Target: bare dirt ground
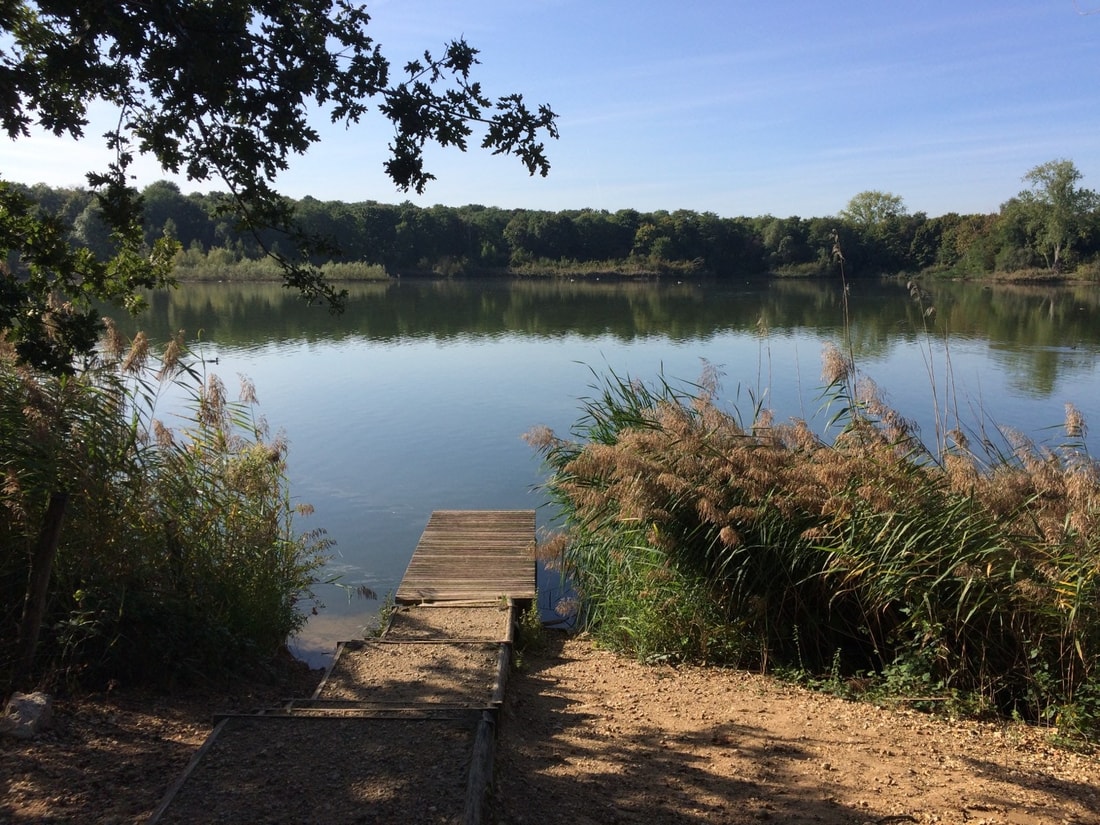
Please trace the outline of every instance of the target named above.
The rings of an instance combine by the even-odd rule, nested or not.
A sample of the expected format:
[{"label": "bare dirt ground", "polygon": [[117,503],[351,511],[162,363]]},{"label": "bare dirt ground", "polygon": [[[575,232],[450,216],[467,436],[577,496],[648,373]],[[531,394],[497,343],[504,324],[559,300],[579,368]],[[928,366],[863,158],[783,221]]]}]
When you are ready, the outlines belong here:
[{"label": "bare dirt ground", "polygon": [[321,670],[310,670],[302,663],[285,661],[268,677],[206,685],[168,695],[118,687],[108,692],[54,700],[54,726],[29,743],[0,737],[0,825],[87,823],[122,825],[146,822],[170,786],[182,772],[213,728],[213,714],[224,711],[250,712],[276,704],[284,697],[311,693],[321,677]]},{"label": "bare dirt ground", "polygon": [[852,703],[739,671],[644,666],[596,649],[583,639],[557,639],[543,655],[525,655],[525,672],[510,682],[498,751],[497,823],[648,823],[943,823],[1039,825],[1053,823],[1100,823],[1100,757],[1067,752],[1049,745],[1049,732],[1018,726],[945,721],[914,712]]},{"label": "bare dirt ground", "polygon": [[[1049,731],[997,724],[952,723],[913,712],[853,704],[738,671],[643,666],[596,649],[585,639],[553,638],[545,652],[524,654],[522,669],[512,675],[500,724],[493,822],[539,825],[605,823],[954,823],[1100,823],[1100,757],[1070,752],[1049,745]],[[269,707],[286,697],[311,695],[321,672],[289,667],[274,681],[217,686],[171,697],[116,691],[57,703],[55,728],[30,744],[0,739],[0,823],[144,823],[211,730],[213,712]],[[270,793],[294,793],[292,784],[275,782]],[[372,822],[369,806],[357,819]],[[325,825],[342,821],[328,815]]]}]

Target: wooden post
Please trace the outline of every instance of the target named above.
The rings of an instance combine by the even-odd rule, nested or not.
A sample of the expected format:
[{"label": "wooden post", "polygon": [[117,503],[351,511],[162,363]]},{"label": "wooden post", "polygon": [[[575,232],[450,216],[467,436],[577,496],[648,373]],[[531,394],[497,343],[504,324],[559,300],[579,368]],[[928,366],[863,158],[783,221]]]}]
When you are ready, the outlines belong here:
[{"label": "wooden post", "polygon": [[496,731],[495,716],[487,709],[478,724],[473,744],[462,825],[484,825],[493,784],[495,739]]},{"label": "wooden post", "polygon": [[15,688],[26,689],[32,688],[35,652],[46,607],[49,583],[69,496],[68,492],[55,492],[51,496],[37,541],[33,551],[23,613],[20,624],[18,657],[13,682]]}]

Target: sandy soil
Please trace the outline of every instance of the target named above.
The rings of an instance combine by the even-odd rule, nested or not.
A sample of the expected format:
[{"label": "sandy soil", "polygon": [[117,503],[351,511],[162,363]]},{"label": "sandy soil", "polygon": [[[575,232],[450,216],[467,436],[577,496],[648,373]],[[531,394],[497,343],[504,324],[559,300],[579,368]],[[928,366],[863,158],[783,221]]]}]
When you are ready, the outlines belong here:
[{"label": "sandy soil", "polygon": [[[1048,732],[1016,726],[941,721],[916,712],[852,704],[737,671],[642,666],[598,650],[583,639],[554,638],[545,652],[524,654],[522,670],[512,674],[501,718],[492,822],[585,825],[589,823],[931,823],[1100,823],[1100,758],[1051,747]],[[167,697],[125,691],[59,702],[55,728],[33,743],[0,741],[0,823],[143,823],[211,730],[214,711],[266,708],[288,696],[310,696],[321,674],[290,667],[274,682],[209,687],[204,691]],[[271,794],[294,791],[285,783],[275,782]],[[369,806],[360,809],[357,821],[372,821]]]},{"label": "sandy soil", "polygon": [[544,654],[524,656],[525,672],[510,683],[498,752],[497,823],[754,823],[1013,823],[1017,825],[1060,823],[1100,823],[1100,758],[1063,751],[1048,745],[1049,732],[1015,726],[944,721],[903,709],[883,709],[816,694],[752,673],[697,668],[646,667],[595,649],[586,640],[556,640]]},{"label": "sandy soil", "polygon": [[295,662],[283,662],[270,677],[207,685],[170,695],[156,694],[120,686],[109,692],[55,700],[53,727],[31,742],[0,738],[0,825],[83,823],[122,825],[146,822],[166,792],[213,729],[213,714],[224,711],[254,712],[290,696],[310,694],[323,673]]}]

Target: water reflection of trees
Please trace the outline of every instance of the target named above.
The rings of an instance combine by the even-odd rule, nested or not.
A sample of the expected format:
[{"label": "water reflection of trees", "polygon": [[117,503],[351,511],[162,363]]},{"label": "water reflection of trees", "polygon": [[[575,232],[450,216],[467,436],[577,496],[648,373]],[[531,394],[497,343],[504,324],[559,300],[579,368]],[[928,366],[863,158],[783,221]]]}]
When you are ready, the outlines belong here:
[{"label": "water reflection of trees", "polygon": [[[296,295],[275,284],[183,284],[176,292],[151,294],[149,311],[136,322],[122,321],[125,329],[145,328],[154,338],[163,338],[177,330],[227,346],[290,340],[427,338],[446,341],[457,336],[611,336],[624,341],[657,336],[679,341],[708,338],[720,333],[741,331],[780,335],[811,331],[824,339],[844,342],[845,293],[840,283],[811,280],[761,280],[733,284],[546,280],[440,281],[408,280],[350,284],[347,310],[341,317],[304,304]],[[1061,370],[1088,369],[1100,348],[1100,289],[1084,286],[993,286],[964,283],[927,283],[916,301],[901,281],[861,281],[853,284],[847,296],[852,347],[857,358],[886,356],[893,348],[919,342],[941,342],[959,338],[987,340],[993,357],[1031,391],[1050,391]]]}]

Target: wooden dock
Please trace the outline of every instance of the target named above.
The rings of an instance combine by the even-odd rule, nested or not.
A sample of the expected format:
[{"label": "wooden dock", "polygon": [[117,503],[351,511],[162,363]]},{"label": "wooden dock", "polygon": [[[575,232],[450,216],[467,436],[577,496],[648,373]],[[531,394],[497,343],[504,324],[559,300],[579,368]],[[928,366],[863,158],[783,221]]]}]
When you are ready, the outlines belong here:
[{"label": "wooden dock", "polygon": [[440,510],[432,513],[394,598],[398,604],[450,601],[490,601],[510,598],[526,604],[535,598],[535,514],[533,510],[511,511],[468,511]]},{"label": "wooden dock", "polygon": [[397,606],[380,638],[340,642],[330,666],[313,696],[288,699],[278,707],[222,717],[154,813],[149,825],[180,825],[193,822],[344,823],[439,822],[484,825],[493,775],[497,715],[504,698],[519,610],[535,598],[535,511],[437,511],[432,513],[396,595]]}]

